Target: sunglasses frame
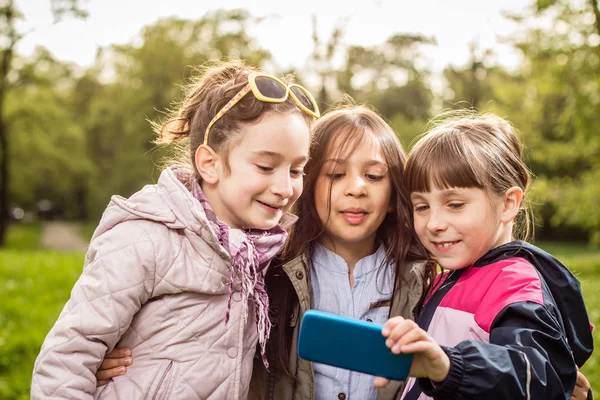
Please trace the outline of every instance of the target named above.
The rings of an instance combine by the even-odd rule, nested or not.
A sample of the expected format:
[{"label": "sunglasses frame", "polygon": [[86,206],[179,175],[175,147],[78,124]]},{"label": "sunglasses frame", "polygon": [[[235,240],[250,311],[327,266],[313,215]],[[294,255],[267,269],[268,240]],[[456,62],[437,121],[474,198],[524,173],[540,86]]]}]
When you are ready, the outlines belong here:
[{"label": "sunglasses frame", "polygon": [[[260,72],[252,72],[248,77],[248,84],[241,90],[224,106],[221,109],[209,123],[205,131],[204,140],[203,144],[208,146],[208,139],[210,130],[215,123],[247,94],[251,91],[257,100],[268,103],[284,103],[290,96],[301,110],[315,118],[321,117],[318,105],[311,93],[305,88],[297,84],[286,85],[283,81],[272,75]],[[256,84],[256,79],[261,77],[269,78],[280,84],[286,91],[284,97],[279,99],[267,97],[261,93]],[[291,90],[298,87],[313,105],[316,110],[313,111],[306,107]]]}]

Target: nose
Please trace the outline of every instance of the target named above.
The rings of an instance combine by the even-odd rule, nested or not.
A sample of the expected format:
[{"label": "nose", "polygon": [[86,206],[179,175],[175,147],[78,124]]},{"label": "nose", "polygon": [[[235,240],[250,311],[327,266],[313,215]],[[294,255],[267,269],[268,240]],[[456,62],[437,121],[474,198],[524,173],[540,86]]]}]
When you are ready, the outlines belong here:
[{"label": "nose", "polygon": [[366,183],[364,178],[360,176],[356,176],[354,177],[349,177],[345,190],[344,194],[347,196],[356,197],[361,197],[366,196],[367,191],[366,190]]},{"label": "nose", "polygon": [[441,212],[432,208],[431,208],[429,213],[429,217],[427,221],[427,229],[431,232],[435,233],[444,231],[447,227],[447,223]]},{"label": "nose", "polygon": [[293,193],[293,189],[292,180],[288,171],[282,171],[279,173],[274,175],[274,178],[270,189],[272,193],[282,198],[287,198],[291,197]]}]

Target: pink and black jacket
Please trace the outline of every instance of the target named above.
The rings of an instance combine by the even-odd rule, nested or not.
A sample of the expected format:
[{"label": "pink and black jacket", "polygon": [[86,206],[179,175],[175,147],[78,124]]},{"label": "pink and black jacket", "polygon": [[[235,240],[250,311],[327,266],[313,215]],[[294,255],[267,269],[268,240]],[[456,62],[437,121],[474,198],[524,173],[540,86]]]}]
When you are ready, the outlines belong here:
[{"label": "pink and black jacket", "polygon": [[409,379],[403,396],[404,400],[429,399],[569,399],[575,386],[576,366],[582,366],[592,353],[593,347],[591,328],[578,281],[566,267],[551,255],[528,243],[515,241],[492,250],[476,262],[473,267],[446,273],[428,300],[417,322],[438,342],[450,358],[451,366],[448,377],[442,384],[435,385],[428,379]]}]

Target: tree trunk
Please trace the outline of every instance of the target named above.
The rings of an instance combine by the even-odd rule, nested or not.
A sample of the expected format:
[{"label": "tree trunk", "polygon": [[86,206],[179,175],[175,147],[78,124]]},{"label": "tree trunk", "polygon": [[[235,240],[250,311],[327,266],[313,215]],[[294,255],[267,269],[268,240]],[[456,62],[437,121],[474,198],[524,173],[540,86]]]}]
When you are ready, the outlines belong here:
[{"label": "tree trunk", "polygon": [[[3,110],[2,108],[3,104],[2,100],[0,100],[0,247],[4,246],[8,222],[9,212],[8,206],[9,200],[8,192],[9,188],[8,169],[8,146],[7,135],[4,118],[2,114]],[[4,97],[4,93],[0,93],[0,97]]]},{"label": "tree trunk", "polygon": [[14,46],[17,40],[17,37],[14,25],[14,6],[11,0],[4,10],[5,14],[9,42],[7,47],[2,53],[2,57],[0,67],[0,247],[4,247],[9,217],[9,162],[8,135],[6,123],[4,116],[4,106],[8,85],[7,78],[10,70],[12,59]]}]

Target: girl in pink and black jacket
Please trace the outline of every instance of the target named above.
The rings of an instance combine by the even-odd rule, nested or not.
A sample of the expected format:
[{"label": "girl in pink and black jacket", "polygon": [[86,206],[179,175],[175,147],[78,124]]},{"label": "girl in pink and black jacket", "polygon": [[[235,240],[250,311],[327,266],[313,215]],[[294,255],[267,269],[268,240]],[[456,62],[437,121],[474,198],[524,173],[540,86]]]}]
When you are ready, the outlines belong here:
[{"label": "girl in pink and black jacket", "polygon": [[[416,323],[399,317],[388,320],[383,330],[387,345],[396,353],[413,353],[414,357],[403,399],[570,399],[576,383],[578,370],[591,355],[593,348],[591,329],[578,281],[561,262],[533,245],[513,239],[515,219],[521,215],[524,194],[529,186],[530,175],[521,158],[521,146],[512,125],[495,115],[473,116],[467,115],[444,122],[424,136],[410,152],[406,170],[406,183],[411,195],[415,229],[422,243],[446,271],[434,282],[433,289]],[[377,377],[374,384],[382,386],[388,381]]]}]

